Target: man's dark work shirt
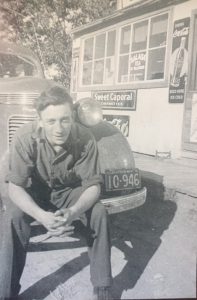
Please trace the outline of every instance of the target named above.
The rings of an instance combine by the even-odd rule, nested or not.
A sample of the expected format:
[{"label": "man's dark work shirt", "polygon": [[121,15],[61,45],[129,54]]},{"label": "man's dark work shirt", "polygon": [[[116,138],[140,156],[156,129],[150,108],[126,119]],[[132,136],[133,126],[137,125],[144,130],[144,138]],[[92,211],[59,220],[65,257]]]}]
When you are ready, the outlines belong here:
[{"label": "man's dark work shirt", "polygon": [[12,143],[10,154],[10,170],[8,180],[16,185],[26,188],[30,179],[31,183],[31,193],[35,200],[38,199],[43,202],[49,201],[58,207],[62,206],[66,200],[66,198],[73,188],[81,186],[85,189],[90,186],[101,182],[101,178],[99,172],[97,147],[95,139],[89,130],[78,123],[74,123],[69,136],[61,152],[57,154],[51,146],[45,136],[43,129],[39,127],[36,121],[25,125],[18,130]]}]

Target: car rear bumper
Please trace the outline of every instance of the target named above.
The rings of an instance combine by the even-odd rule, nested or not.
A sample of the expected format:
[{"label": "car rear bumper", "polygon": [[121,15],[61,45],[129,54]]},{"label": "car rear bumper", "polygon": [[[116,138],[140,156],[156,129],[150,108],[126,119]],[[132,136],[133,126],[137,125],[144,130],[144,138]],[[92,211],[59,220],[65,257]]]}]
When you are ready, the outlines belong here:
[{"label": "car rear bumper", "polygon": [[106,208],[109,214],[113,214],[132,209],[140,206],[144,204],[146,200],[147,191],[146,187],[144,187],[138,191],[131,194],[119,196],[100,200],[101,202]]}]

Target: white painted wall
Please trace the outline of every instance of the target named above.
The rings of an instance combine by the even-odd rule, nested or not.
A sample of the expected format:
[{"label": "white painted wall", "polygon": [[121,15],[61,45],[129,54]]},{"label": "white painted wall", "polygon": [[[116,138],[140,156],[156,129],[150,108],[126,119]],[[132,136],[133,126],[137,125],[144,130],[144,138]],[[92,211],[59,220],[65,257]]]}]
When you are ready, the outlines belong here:
[{"label": "white painted wall", "polygon": [[190,0],[190,1],[180,4],[174,7],[174,12],[173,14],[174,20],[179,19],[180,19],[191,16],[191,12],[193,9],[197,9],[197,0]]},{"label": "white painted wall", "polygon": [[182,128],[183,116],[183,104],[168,104],[168,88],[159,88],[157,89],[148,89],[138,90],[137,105],[137,112],[130,112],[130,132],[129,141],[134,151],[148,154],[155,155],[156,151],[165,152],[171,151],[172,156],[175,157],[179,156],[181,151],[180,147],[181,143]]},{"label": "white painted wall", "polygon": [[[168,104],[168,88],[158,88],[156,89],[144,89],[138,90],[137,99],[137,107],[136,111],[127,111],[103,110],[104,114],[123,115],[130,115],[130,128],[128,140],[133,150],[133,151],[151,155],[155,155],[156,151],[165,152],[171,151],[172,157],[179,157],[181,152],[181,145],[182,129],[184,106],[183,104]],[[91,96],[91,92],[80,92],[78,95],[78,99]]]}]

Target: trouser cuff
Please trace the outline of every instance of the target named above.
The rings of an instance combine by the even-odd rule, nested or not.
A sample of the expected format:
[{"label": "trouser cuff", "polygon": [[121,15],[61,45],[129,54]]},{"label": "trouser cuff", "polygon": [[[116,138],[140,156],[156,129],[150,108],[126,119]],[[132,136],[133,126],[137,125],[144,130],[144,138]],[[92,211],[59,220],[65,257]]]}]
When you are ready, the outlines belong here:
[{"label": "trouser cuff", "polygon": [[95,288],[100,287],[108,287],[112,286],[113,282],[113,279],[110,277],[106,277],[108,278],[103,278],[102,281],[97,281],[93,280],[95,281],[92,280],[92,283]]}]

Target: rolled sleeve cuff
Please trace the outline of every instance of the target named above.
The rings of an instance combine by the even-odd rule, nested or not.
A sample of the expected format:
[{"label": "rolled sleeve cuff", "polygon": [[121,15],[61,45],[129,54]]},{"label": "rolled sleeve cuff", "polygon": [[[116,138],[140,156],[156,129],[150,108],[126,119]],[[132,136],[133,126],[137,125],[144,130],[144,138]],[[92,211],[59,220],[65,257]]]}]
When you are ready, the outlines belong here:
[{"label": "rolled sleeve cuff", "polygon": [[25,176],[24,178],[20,177],[20,178],[17,176],[13,174],[10,174],[6,176],[6,182],[10,182],[18,186],[20,186],[24,188],[28,187],[28,180]]},{"label": "rolled sleeve cuff", "polygon": [[103,180],[101,175],[96,175],[94,176],[90,179],[83,180],[82,183],[82,187],[88,188],[89,187],[93,185],[101,184],[103,181]]}]

